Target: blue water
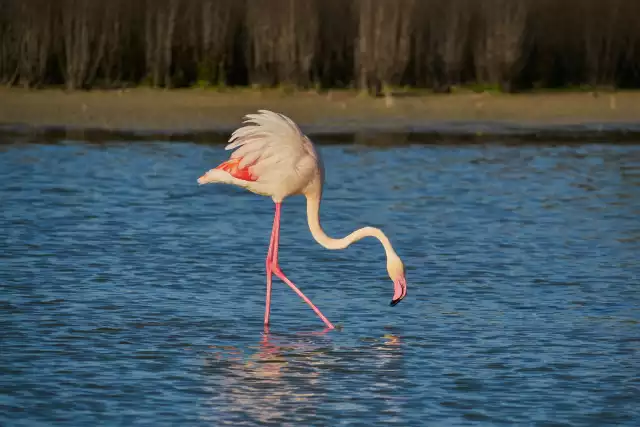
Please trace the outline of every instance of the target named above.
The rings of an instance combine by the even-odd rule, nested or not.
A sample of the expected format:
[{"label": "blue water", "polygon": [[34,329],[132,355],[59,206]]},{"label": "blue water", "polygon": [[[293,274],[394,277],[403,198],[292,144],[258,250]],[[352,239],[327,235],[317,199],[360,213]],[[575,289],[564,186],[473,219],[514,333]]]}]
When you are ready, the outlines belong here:
[{"label": "blue water", "polygon": [[408,268],[408,297],[395,307],[388,307],[394,290],[385,270],[383,251],[375,239],[367,239],[343,251],[327,251],[314,242],[306,226],[303,198],[292,198],[284,202],[280,257],[282,269],[340,329],[323,333],[323,323],[285,284],[275,281],[271,330],[265,334],[262,327],[265,292],[264,262],[272,223],[272,201],[229,186],[198,186],[195,179],[226,156],[222,147],[190,143],[38,142],[0,144],[0,426],[102,425],[197,426],[237,425],[410,426],[505,425],[640,426],[640,145],[528,146],[487,145],[390,147],[322,146],[328,181],[321,216],[328,234],[338,237],[366,224],[380,227],[388,234]]}]

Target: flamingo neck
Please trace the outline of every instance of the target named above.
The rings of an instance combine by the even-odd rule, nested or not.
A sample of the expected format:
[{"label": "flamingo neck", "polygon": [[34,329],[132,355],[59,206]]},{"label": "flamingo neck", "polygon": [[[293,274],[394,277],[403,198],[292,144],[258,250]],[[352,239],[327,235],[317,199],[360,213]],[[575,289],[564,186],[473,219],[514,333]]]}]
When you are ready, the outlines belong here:
[{"label": "flamingo neck", "polygon": [[319,213],[321,198],[320,194],[314,193],[305,195],[307,199],[307,214],[308,224],[312,235],[317,242],[325,248],[331,250],[344,249],[356,242],[366,237],[374,237],[378,239],[384,248],[387,258],[391,256],[397,256],[387,236],[378,228],[368,226],[359,229],[342,238],[336,239],[330,237],[325,233],[320,224]]}]

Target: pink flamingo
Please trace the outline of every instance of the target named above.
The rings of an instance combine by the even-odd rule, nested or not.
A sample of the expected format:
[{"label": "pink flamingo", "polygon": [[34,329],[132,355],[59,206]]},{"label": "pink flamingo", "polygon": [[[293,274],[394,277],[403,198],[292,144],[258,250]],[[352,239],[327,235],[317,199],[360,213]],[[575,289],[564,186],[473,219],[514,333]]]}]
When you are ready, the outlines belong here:
[{"label": "pink flamingo", "polygon": [[317,242],[327,249],[333,250],[346,248],[355,242],[365,237],[375,237],[381,242],[386,254],[388,274],[394,284],[394,293],[390,305],[394,306],[406,296],[406,281],[403,263],[394,250],[387,236],[379,229],[372,227],[361,228],[342,238],[336,239],[328,237],[320,226],[319,213],[324,177],[324,171],[322,161],[312,142],[291,119],[283,115],[266,110],[259,110],[257,114],[246,115],[244,123],[253,126],[243,126],[233,132],[226,149],[235,149],[228,160],[207,172],[197,180],[199,184],[220,183],[236,185],[257,194],[271,197],[275,204],[275,214],[270,243],[266,260],[267,285],[264,321],[265,329],[269,324],[272,283],[272,273],[281,279],[306,302],[330,329],[335,328],[331,323],[310,300],[283,273],[278,262],[278,252],[281,208],[283,200],[288,196],[303,195],[307,198],[307,220],[312,235]]}]

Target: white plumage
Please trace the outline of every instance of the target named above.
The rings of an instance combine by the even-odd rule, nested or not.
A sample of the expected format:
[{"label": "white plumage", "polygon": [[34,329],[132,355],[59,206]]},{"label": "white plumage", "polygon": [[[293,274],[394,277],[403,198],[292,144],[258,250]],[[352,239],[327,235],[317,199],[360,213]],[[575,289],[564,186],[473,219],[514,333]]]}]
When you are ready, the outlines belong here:
[{"label": "white plumage", "polygon": [[225,149],[228,150],[237,149],[232,153],[231,158],[243,157],[240,167],[244,167],[260,159],[267,160],[274,157],[282,161],[287,154],[289,160],[297,160],[306,153],[303,146],[304,136],[296,124],[287,117],[268,110],[259,110],[259,114],[250,114],[245,116],[244,125],[233,132]]}]

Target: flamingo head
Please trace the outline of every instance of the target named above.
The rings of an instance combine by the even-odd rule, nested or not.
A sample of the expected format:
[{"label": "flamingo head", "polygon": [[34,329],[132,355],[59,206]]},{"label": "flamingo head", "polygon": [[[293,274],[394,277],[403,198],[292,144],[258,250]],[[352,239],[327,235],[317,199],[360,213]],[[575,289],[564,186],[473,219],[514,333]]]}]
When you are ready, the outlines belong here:
[{"label": "flamingo head", "polygon": [[394,306],[400,302],[406,295],[407,291],[407,286],[404,265],[399,257],[395,254],[391,254],[387,260],[387,269],[390,277],[394,284],[394,294],[390,306]]}]

